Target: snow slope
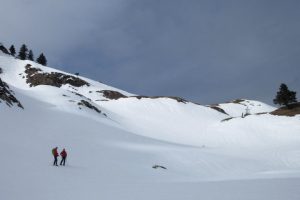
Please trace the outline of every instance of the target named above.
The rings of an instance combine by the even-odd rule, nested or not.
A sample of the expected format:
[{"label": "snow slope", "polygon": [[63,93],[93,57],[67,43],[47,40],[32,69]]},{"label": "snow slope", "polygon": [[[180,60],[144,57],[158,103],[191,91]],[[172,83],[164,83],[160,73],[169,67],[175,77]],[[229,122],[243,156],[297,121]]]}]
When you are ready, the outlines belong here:
[{"label": "snow slope", "polygon": [[227,103],[221,103],[216,106],[224,110],[229,116],[234,117],[241,117],[242,115],[249,114],[255,114],[260,113],[271,112],[275,110],[276,108],[261,102],[252,100],[247,100],[243,99],[241,100],[237,100]]},{"label": "snow slope", "polygon": [[[106,90],[117,91],[127,96],[133,96],[133,94],[81,77],[80,78],[88,82],[90,86],[75,87],[68,85],[57,87],[42,85],[30,88],[26,81],[24,67],[28,64],[41,69],[45,72],[60,72],[54,69],[42,66],[30,61],[21,61],[0,53],[0,66],[3,70],[0,78],[9,84],[17,99],[22,103],[24,110],[16,106],[11,108],[0,102],[0,155],[3,161],[1,165],[0,199],[108,199],[223,199],[299,199],[300,173],[300,116],[291,117],[275,116],[268,114],[254,115],[254,113],[267,112],[275,108],[256,101],[243,100],[253,113],[242,119],[241,112],[246,105],[218,104],[229,116],[206,106],[197,105],[189,102],[181,103],[169,98],[141,98],[131,97],[112,100],[97,91]],[[52,167],[51,149],[57,145],[60,150],[65,147],[69,153],[66,167]],[[83,99],[99,109],[101,113],[79,104]],[[151,168],[154,164],[165,166],[167,170]],[[224,121],[227,117],[235,117]]]}]

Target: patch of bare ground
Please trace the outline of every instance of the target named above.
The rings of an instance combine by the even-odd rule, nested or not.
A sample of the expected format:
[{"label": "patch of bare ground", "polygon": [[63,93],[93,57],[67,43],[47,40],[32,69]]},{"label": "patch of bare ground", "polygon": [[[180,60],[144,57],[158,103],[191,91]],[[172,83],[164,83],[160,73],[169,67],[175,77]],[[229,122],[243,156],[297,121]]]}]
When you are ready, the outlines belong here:
[{"label": "patch of bare ground", "polygon": [[300,114],[300,102],[295,103],[291,104],[287,107],[285,106],[278,109],[270,113],[270,114],[274,115],[283,116],[294,116]]}]

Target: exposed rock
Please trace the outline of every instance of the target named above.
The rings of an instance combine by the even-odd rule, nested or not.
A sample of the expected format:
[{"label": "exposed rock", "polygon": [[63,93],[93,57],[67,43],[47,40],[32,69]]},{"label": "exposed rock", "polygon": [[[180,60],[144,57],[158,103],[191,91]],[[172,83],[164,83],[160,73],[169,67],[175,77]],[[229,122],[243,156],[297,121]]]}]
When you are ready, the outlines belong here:
[{"label": "exposed rock", "polygon": [[234,100],[228,103],[234,103],[239,104],[244,101],[246,100],[241,99],[238,99]]},{"label": "exposed rock", "polygon": [[131,96],[139,99],[145,98],[156,99],[163,98],[167,98],[175,100],[180,103],[185,103],[189,102],[184,99],[180,97],[168,96]]},{"label": "exposed rock", "polygon": [[68,87],[72,89],[73,90],[77,91],[79,90],[69,85]]},{"label": "exposed rock", "polygon": [[30,87],[34,86],[43,85],[50,85],[56,87],[60,87],[63,85],[67,84],[71,85],[75,87],[80,87],[85,85],[89,86],[89,83],[77,77],[56,72],[47,73],[38,68],[34,68],[29,64],[28,63],[25,67],[25,71],[27,80],[26,81],[30,86]]},{"label": "exposed rock", "polygon": [[2,68],[0,66],[0,74],[4,73],[3,72]]},{"label": "exposed rock", "polygon": [[268,112],[262,112],[258,113],[255,113],[255,115],[261,115],[268,114]]},{"label": "exposed rock", "polygon": [[228,117],[230,118],[226,118],[222,120],[220,121],[222,122],[228,121],[234,118],[232,117]]},{"label": "exposed rock", "polygon": [[218,111],[219,112],[223,113],[224,114],[228,115],[224,110],[216,105],[210,105],[212,106],[208,106],[211,108]]},{"label": "exposed rock", "polygon": [[299,115],[300,113],[300,102],[295,103],[291,104],[290,103],[289,108],[285,106],[278,109],[270,113],[270,114],[274,115],[285,116],[292,116]]},{"label": "exposed rock", "polygon": [[99,93],[103,93],[103,96],[109,99],[116,100],[120,98],[127,98],[127,96],[126,96],[121,93],[117,91],[107,90],[103,90],[99,91],[95,91]]},{"label": "exposed rock", "polygon": [[3,82],[0,77],[0,102],[1,104],[1,100],[5,102],[9,107],[13,106],[15,104],[19,107],[23,109],[24,109],[22,105],[16,98],[13,94],[13,91],[10,90],[8,85],[4,82]]},{"label": "exposed rock", "polygon": [[86,97],[76,92],[71,91],[71,93],[72,93],[80,97]]},{"label": "exposed rock", "polygon": [[85,100],[80,100],[82,101],[78,102],[78,105],[84,106],[91,109],[97,111],[95,112],[101,113],[101,111],[96,107],[92,105],[92,104]]},{"label": "exposed rock", "polygon": [[160,169],[158,168],[162,169],[167,170],[167,168],[163,166],[159,165],[155,165],[151,167],[154,169]]},{"label": "exposed rock", "polygon": [[7,47],[4,47],[0,42],[0,51],[1,51],[6,54],[10,55],[9,51],[5,48]]},{"label": "exposed rock", "polygon": [[95,91],[103,94],[103,96],[109,99],[113,100],[117,100],[121,98],[135,98],[139,99],[146,98],[152,99],[167,98],[175,100],[178,102],[183,103],[184,103],[188,102],[184,99],[179,97],[167,96],[141,96],[143,95],[135,96],[127,96],[117,91],[107,90],[103,90],[99,91]]}]

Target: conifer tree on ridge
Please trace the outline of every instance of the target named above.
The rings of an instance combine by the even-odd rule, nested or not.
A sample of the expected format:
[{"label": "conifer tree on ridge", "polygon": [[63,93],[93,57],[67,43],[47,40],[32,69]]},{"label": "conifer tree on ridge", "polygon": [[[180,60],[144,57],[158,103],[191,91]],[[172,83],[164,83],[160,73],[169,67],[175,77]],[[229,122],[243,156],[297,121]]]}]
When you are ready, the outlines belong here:
[{"label": "conifer tree on ridge", "polygon": [[30,50],[28,56],[28,60],[34,61],[34,57],[33,52],[34,51]]},{"label": "conifer tree on ridge", "polygon": [[28,49],[26,45],[24,44],[23,44],[20,49],[19,53],[18,58],[22,60],[26,60],[28,55]]},{"label": "conifer tree on ridge", "polygon": [[9,49],[11,55],[14,56],[15,56],[16,52],[14,45],[11,45],[11,47]]},{"label": "conifer tree on ridge", "polygon": [[284,105],[289,108],[289,104],[297,102],[296,96],[296,92],[294,91],[290,91],[287,86],[286,84],[282,83],[280,86],[279,91],[278,91],[276,96],[274,100],[273,99],[274,104]]},{"label": "conifer tree on ridge", "polygon": [[39,57],[38,57],[36,61],[38,62],[36,63],[38,63],[45,66],[47,65],[47,60],[43,53],[41,53]]}]

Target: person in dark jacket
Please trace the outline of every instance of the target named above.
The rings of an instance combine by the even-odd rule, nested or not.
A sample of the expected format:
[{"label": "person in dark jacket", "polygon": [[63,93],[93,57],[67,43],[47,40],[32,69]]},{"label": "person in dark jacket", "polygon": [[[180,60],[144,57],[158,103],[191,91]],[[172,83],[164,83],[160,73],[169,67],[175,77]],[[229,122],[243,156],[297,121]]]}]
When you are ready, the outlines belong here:
[{"label": "person in dark jacket", "polygon": [[54,157],[54,161],[53,165],[58,166],[57,161],[58,161],[57,158],[59,156],[58,151],[57,152],[58,147],[56,147],[52,149],[52,154]]},{"label": "person in dark jacket", "polygon": [[65,166],[65,162],[67,157],[67,153],[65,149],[64,148],[60,154],[62,158],[60,164],[61,165]]}]

